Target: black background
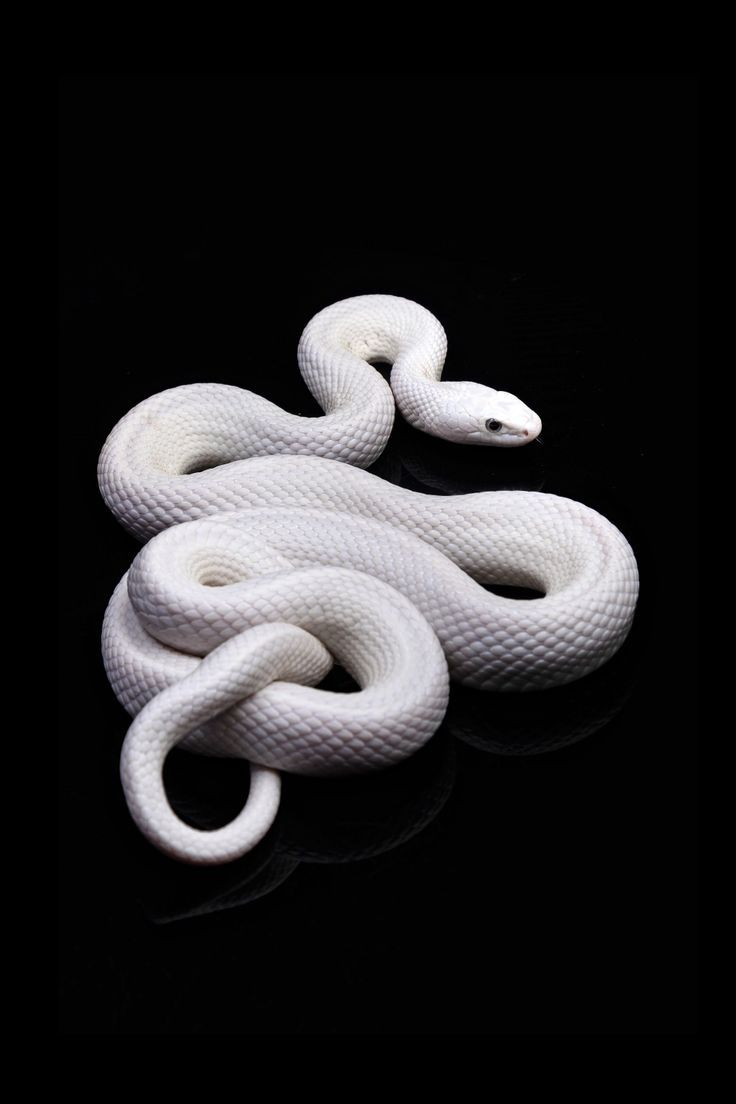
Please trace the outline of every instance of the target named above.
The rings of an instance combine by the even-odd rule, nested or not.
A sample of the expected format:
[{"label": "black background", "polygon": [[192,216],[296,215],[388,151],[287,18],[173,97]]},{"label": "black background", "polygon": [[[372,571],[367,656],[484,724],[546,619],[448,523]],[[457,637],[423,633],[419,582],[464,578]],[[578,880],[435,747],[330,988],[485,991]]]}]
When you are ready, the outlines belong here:
[{"label": "black background", "polygon": [[[60,454],[61,731],[60,757],[61,1026],[68,1033],[200,1034],[665,1034],[695,1031],[695,774],[693,680],[695,353],[695,81],[687,74],[268,73],[242,74],[81,74],[63,78],[60,103]],[[287,779],[278,826],[253,855],[222,871],[189,870],[154,853],[129,823],[117,776],[117,756],[128,723],[107,685],[99,656],[99,627],[107,598],[137,549],[106,511],[96,491],[95,460],[111,426],[136,402],[165,387],[202,379],[243,385],[303,414],[317,411],[295,368],[297,337],[315,310],[364,291],[406,295],[433,310],[449,332],[448,378],[472,378],[515,392],[542,415],[545,444],[511,452],[459,448],[398,426],[378,470],[386,477],[436,493],[518,485],[578,498],[608,515],[628,535],[640,564],[643,587],[635,627],[623,651],[607,668],[570,688],[522,698],[455,691],[447,722],[420,757],[382,778],[330,784]],[[207,764],[174,753],[166,770],[172,801],[198,824],[229,818],[248,788],[245,764]]]}]

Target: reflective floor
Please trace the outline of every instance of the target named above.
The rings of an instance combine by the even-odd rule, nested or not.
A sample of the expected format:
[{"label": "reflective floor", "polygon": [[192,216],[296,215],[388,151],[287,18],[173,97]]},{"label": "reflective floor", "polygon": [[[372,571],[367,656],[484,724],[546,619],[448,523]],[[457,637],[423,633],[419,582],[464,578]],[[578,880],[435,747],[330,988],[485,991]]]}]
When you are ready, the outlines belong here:
[{"label": "reflective floor", "polygon": [[[259,245],[257,272],[213,204],[190,217],[150,184],[167,217],[136,220],[123,203],[107,209],[136,183],[104,142],[93,158],[81,150],[95,109],[78,94],[67,138],[67,193],[62,278],[61,648],[60,769],[61,1015],[65,1032],[171,1034],[523,1034],[688,1032],[693,1027],[694,793],[691,523],[686,509],[691,463],[686,442],[674,448],[671,429],[658,433],[661,391],[674,351],[655,344],[665,300],[651,302],[640,270],[627,271],[622,250],[613,269],[525,255],[519,263],[487,265],[466,231],[462,250],[395,249],[330,240],[278,237],[274,251]],[[297,372],[295,353],[300,331],[316,309],[366,290],[401,294],[421,302],[441,318],[449,337],[446,379],[470,378],[513,391],[542,415],[544,444],[512,451],[459,447],[422,435],[400,421],[374,473],[411,489],[441,495],[512,488],[542,491],[581,500],[611,518],[632,543],[641,570],[641,598],[632,632],[620,653],[600,671],[570,686],[537,694],[486,694],[454,685],[443,727],[415,759],[374,777],[325,781],[286,777],[277,824],[252,855],[213,871],[180,866],[154,851],[131,825],[120,788],[116,763],[128,720],[107,686],[98,650],[105,602],[138,549],[106,512],[95,486],[95,461],[108,430],[136,401],[167,387],[205,379],[259,391],[294,412],[318,413]],[[166,788],[179,815],[202,827],[224,824],[241,807],[248,790],[248,765],[172,753],[166,765]],[[326,685],[350,693],[350,677],[335,669]],[[125,126],[122,145],[146,160]],[[131,211],[140,213],[150,201],[134,190]],[[129,108],[115,95],[118,125]],[[140,95],[129,110],[142,118]]]}]

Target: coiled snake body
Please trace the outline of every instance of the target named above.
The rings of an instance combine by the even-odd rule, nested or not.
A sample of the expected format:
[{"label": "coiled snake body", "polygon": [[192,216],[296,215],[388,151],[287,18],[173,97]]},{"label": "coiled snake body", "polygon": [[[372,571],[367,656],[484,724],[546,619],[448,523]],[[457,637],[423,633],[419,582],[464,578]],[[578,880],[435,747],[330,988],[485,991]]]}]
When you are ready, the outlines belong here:
[{"label": "coiled snake body", "polygon": [[[600,514],[572,500],[534,492],[485,492],[442,498],[402,489],[364,471],[382,452],[393,425],[394,399],[408,422],[430,433],[457,441],[510,447],[532,441],[542,427],[537,415],[512,395],[475,384],[440,381],[447,342],[438,320],[416,303],[391,296],[362,296],[335,304],[315,316],[303,333],[297,354],[303,378],[326,414],[312,419],[289,414],[259,396],[226,385],[204,384],[174,388],[143,401],[116,425],[100,454],[99,481],[104,499],[125,527],[146,543],[112,597],[103,626],[103,655],[113,690],[135,719],[124,744],[120,769],[131,813],[148,838],[175,858],[204,863],[229,861],[251,848],[266,832],[279,806],[278,768],[313,775],[378,769],[412,753],[435,732],[447,707],[448,677],[489,690],[537,690],[573,681],[600,666],[618,650],[630,629],[638,590],[637,564],[625,537]],[[251,763],[251,793],[240,817],[220,830],[201,832],[179,821],[166,800],[160,769],[174,743],[208,755],[245,756]],[[349,670],[362,689],[348,696],[315,689],[334,659]],[[485,591],[493,583],[535,588],[544,597],[522,602]],[[370,361],[391,362],[391,388]]]}]

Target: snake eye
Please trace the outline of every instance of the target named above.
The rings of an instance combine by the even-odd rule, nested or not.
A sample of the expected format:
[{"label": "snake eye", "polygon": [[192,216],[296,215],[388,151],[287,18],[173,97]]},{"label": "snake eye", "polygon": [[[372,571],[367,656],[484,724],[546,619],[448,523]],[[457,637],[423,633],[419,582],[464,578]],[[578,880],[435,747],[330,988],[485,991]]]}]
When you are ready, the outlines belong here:
[{"label": "snake eye", "polygon": [[490,431],[495,432],[502,428],[502,422],[492,418],[487,420],[485,424],[487,429]]}]

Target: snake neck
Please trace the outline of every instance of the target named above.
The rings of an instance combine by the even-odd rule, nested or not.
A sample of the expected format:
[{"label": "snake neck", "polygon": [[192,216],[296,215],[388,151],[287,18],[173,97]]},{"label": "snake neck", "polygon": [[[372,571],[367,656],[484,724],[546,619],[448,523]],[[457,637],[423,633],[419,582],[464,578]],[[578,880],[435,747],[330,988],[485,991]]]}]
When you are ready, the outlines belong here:
[{"label": "snake neck", "polygon": [[437,434],[444,388],[440,383],[447,350],[447,340],[443,327],[431,313],[416,303],[398,296],[366,295],[342,301],[323,310],[310,321],[301,338],[298,356],[300,369],[310,391],[326,412],[331,412],[356,399],[364,411],[378,376],[372,364],[385,363],[391,366],[391,388],[396,404],[404,417],[415,427],[425,432]]}]

